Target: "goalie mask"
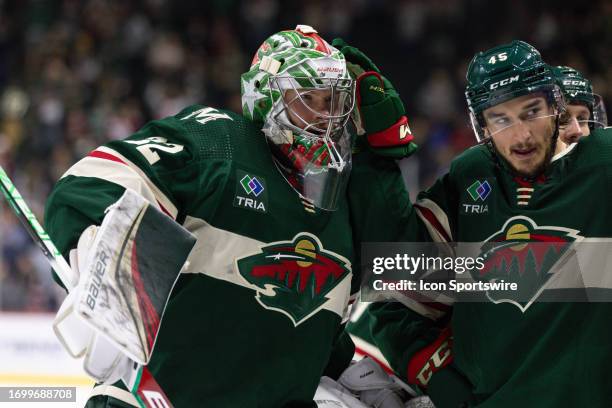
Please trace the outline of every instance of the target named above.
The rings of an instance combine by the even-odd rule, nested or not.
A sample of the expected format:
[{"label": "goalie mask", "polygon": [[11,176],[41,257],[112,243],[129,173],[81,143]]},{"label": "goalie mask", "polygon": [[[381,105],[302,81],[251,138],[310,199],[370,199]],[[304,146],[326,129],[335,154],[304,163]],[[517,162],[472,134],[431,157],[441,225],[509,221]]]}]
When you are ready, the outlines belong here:
[{"label": "goalie mask", "polygon": [[[565,100],[568,105],[583,105],[589,110],[589,117],[576,117],[579,127],[587,129],[591,131],[607,126],[607,116],[604,104],[601,96],[593,93],[592,85],[590,81],[581,74],[578,70],[565,66],[558,66],[552,68],[556,80]],[[565,115],[561,119],[561,127],[566,126],[571,119],[570,115]]]},{"label": "goalie mask", "polygon": [[243,115],[253,121],[262,125],[276,165],[284,177],[299,195],[321,209],[334,210],[344,193],[351,169],[351,139],[346,126],[354,105],[354,84],[349,75],[343,55],[319,36],[311,27],[298,25],[295,30],[278,32],[265,40],[255,55],[249,71],[241,76],[241,86]]}]

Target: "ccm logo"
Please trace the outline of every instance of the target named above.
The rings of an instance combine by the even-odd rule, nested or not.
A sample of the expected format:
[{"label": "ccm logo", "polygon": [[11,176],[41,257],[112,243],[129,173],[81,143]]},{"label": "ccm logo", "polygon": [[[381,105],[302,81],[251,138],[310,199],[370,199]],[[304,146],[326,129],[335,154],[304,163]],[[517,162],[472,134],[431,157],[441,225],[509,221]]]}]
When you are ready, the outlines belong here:
[{"label": "ccm logo", "polygon": [[497,88],[500,86],[504,86],[510,84],[519,80],[519,75],[515,75],[517,76],[507,78],[497,82],[495,82],[490,85],[490,89],[492,90]]},{"label": "ccm logo", "polygon": [[585,81],[577,80],[564,80],[563,83],[563,85],[582,86],[586,86],[586,82]]},{"label": "ccm logo", "polygon": [[447,340],[443,342],[433,354],[417,375],[418,380],[423,386],[427,385],[432,375],[437,369],[441,368],[445,361],[449,358],[451,354],[451,350],[449,340],[448,338]]}]

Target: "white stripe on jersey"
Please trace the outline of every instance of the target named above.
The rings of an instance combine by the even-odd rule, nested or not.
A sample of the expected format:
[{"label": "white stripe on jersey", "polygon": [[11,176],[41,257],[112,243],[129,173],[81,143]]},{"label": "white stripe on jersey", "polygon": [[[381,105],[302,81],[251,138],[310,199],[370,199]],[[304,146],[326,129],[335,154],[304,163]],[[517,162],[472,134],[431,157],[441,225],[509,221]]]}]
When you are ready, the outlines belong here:
[{"label": "white stripe on jersey", "polygon": [[99,395],[104,395],[112,397],[134,407],[140,407],[140,405],[136,398],[129,392],[115,386],[111,385],[99,384],[101,385],[97,385],[93,388],[89,398]]},{"label": "white stripe on jersey", "polygon": [[380,350],[377,346],[353,334],[349,334],[356,348],[355,354],[360,357],[369,356],[374,358],[380,364],[389,371],[393,371],[389,363]]},{"label": "white stripe on jersey", "polygon": [[137,192],[158,208],[164,210],[175,220],[178,213],[178,209],[170,200],[147,176],[141,169],[122,155],[114,150],[106,147],[100,147],[93,152],[100,152],[112,156],[122,162],[96,157],[86,157],[75,164],[63,174],[61,178],[71,175],[79,177],[92,177],[101,179],[121,186],[125,188],[129,188]]},{"label": "white stripe on jersey", "polygon": [[[182,273],[198,273],[222,280],[244,287],[258,291],[265,292],[249,282],[238,272],[237,260],[261,252],[261,247],[273,244],[260,241],[235,233],[212,226],[203,219],[187,216],[183,226],[197,237],[197,241],[189,256]],[[301,321],[305,321],[322,309],[331,311],[344,318],[347,312],[347,306],[350,296],[352,273],[348,273],[326,296],[329,300]],[[351,271],[351,264],[347,259],[338,254],[333,254],[344,262],[346,267]],[[311,234],[307,234],[314,238],[318,238]],[[293,237],[287,237],[288,241]],[[270,295],[275,294],[271,290]]]},{"label": "white stripe on jersey", "polygon": [[436,242],[446,242],[447,240],[441,232],[422,214],[418,207],[419,206],[429,209],[433,214],[446,233],[446,236],[452,240],[452,235],[448,218],[444,211],[433,201],[429,199],[420,199],[415,204],[415,209],[427,228],[432,238]]}]

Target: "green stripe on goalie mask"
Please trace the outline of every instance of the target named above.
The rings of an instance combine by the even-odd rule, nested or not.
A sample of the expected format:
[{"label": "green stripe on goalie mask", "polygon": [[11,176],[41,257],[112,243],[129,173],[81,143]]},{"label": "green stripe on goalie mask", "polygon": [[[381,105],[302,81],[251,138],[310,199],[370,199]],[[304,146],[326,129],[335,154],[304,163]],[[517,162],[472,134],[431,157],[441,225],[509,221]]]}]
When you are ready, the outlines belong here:
[{"label": "green stripe on goalie mask", "polygon": [[472,119],[477,140],[481,143],[485,138],[483,131],[485,124],[482,112],[489,108],[520,96],[541,92],[545,94],[550,105],[557,108],[562,108],[563,103],[551,69],[542,59],[540,54],[534,47],[523,41],[516,40],[508,44],[504,44],[483,52],[477,53],[469,64],[466,77],[467,81],[465,96]]},{"label": "green stripe on goalie mask", "polygon": [[[278,103],[283,95],[272,87],[271,77],[307,77],[311,80],[303,83],[307,86],[314,84],[310,81],[316,81],[318,74],[310,61],[328,58],[335,60],[343,65],[342,71],[338,77],[350,79],[343,54],[338,50],[330,45],[314,33],[306,33],[295,30],[277,32],[265,40],[257,51],[247,72],[243,73],[241,77],[241,90],[243,115],[254,122],[263,124],[268,120],[274,105]],[[279,65],[271,70],[263,69],[266,64],[270,59]]]},{"label": "green stripe on goalie mask", "polygon": [[[349,74],[343,54],[326,42],[311,27],[299,26],[295,30],[279,32],[267,38],[257,51],[250,68],[241,78],[241,86],[243,113],[245,117],[262,126],[278,169],[293,188],[319,208],[333,210],[344,193],[343,189],[349,176],[351,156],[350,136],[346,129],[354,103],[354,83]],[[311,146],[320,146],[328,153],[310,154]],[[326,101],[329,105],[314,103],[318,101]],[[326,160],[317,160],[318,156]]]}]

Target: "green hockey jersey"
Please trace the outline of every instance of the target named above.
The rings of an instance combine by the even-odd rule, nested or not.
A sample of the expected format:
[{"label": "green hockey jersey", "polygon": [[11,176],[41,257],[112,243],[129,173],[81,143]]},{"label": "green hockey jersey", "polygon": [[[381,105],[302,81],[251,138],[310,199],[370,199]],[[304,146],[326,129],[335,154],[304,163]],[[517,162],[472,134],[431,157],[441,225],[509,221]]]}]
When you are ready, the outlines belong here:
[{"label": "green hockey jersey", "polygon": [[[390,303],[370,306],[359,324],[353,324],[353,333],[377,348],[401,377],[407,378],[407,368],[414,354],[434,340],[449,319],[454,338],[453,343],[454,367],[472,383],[472,405],[484,408],[511,407],[612,407],[612,377],[608,374],[612,360],[612,330],[609,321],[612,311],[612,303],[539,302],[537,289],[530,299],[514,299],[506,293],[503,297],[491,295],[488,303],[454,303],[451,312],[431,304],[416,304],[408,309],[401,305]],[[521,239],[533,242],[572,242],[576,240],[599,240],[612,237],[612,218],[608,212],[612,191],[612,129],[604,129],[593,133],[554,158],[544,175],[533,181],[515,177],[499,165],[485,146],[472,147],[454,160],[449,171],[428,190],[419,194],[415,207],[421,222],[417,227],[413,223],[406,229],[403,240],[412,242],[424,240],[466,242],[488,242]],[[529,274],[518,274],[520,279],[530,279]]]},{"label": "green hockey jersey", "polygon": [[[237,114],[202,106],[191,106],[173,117],[151,122],[127,139],[111,142],[95,150],[68,170],[58,182],[47,202],[45,220],[50,235],[64,254],[75,246],[80,234],[88,225],[100,223],[107,207],[118,199],[125,188],[132,188],[197,236],[197,243],[169,301],[149,368],[175,407],[250,407],[313,406],[312,398],[322,374],[337,373],[348,364],[353,353],[332,353],[332,348],[347,344],[341,323],[346,314],[350,298],[359,285],[352,271],[356,244],[379,226],[375,224],[352,227],[374,204],[372,200],[359,202],[349,211],[349,200],[343,200],[336,212],[320,211],[297,195],[275,167],[263,134],[257,126]],[[364,190],[367,183],[353,183],[356,190]],[[380,207],[379,214],[388,212]]]}]

